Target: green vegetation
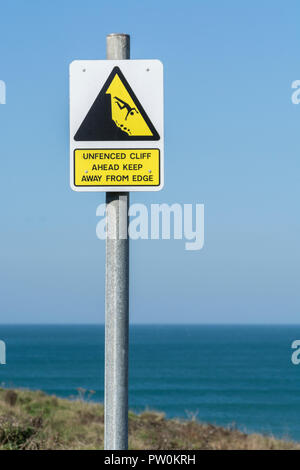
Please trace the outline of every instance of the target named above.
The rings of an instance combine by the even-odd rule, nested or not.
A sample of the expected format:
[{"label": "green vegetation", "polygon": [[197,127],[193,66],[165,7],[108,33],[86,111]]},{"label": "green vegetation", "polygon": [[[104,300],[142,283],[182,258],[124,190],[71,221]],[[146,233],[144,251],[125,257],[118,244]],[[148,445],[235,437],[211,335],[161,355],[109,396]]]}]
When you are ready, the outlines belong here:
[{"label": "green vegetation", "polygon": [[[52,449],[103,449],[104,412],[102,405],[84,400],[85,392],[80,388],[78,398],[73,400],[60,399],[55,396],[50,396],[40,391],[14,390],[0,388],[0,450],[16,450],[29,449],[33,450]],[[234,429],[227,429],[208,424],[202,424],[194,419],[188,420],[181,420],[177,419],[167,420],[162,413],[146,411],[138,415],[130,412],[129,419],[129,443],[130,449],[149,449],[158,450],[181,449],[210,449],[214,450],[227,449],[300,449],[300,444],[256,434],[247,435]]]}]

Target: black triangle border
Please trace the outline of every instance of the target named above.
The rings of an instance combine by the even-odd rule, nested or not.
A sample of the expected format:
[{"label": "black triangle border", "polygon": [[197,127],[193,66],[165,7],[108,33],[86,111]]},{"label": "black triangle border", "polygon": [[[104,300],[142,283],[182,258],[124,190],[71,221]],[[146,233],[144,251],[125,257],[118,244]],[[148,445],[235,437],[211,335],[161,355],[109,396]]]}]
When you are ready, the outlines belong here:
[{"label": "black triangle border", "polygon": [[[122,139],[122,141],[156,141],[160,140],[160,136],[151,121],[137,97],[129,84],[121,70],[118,66],[115,66],[111,72],[92,105],[86,115],[75,134],[74,139],[77,142],[76,136],[86,118],[89,113],[90,109],[94,106],[95,102],[102,91],[106,92],[116,74],[120,76],[121,80],[127,91],[135,102],[138,108],[140,113],[148,126],[153,135],[151,136],[129,136]],[[121,142],[119,139],[114,142]]]}]

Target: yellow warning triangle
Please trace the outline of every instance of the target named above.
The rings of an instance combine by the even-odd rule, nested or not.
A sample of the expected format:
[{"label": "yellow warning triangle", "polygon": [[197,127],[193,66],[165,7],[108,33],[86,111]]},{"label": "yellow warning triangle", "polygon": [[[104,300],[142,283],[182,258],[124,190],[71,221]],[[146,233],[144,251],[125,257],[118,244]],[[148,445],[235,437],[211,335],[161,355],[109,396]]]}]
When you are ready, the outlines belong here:
[{"label": "yellow warning triangle", "polygon": [[111,73],[85,118],[74,137],[75,141],[124,140],[159,140],[160,137],[148,116],[121,71],[119,67],[114,67]]}]

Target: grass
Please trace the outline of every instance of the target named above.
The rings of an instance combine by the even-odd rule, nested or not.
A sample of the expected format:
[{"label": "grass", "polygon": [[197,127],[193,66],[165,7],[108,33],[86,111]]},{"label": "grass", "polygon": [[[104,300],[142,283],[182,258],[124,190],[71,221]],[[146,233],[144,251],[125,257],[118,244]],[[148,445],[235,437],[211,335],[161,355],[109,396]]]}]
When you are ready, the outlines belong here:
[{"label": "grass", "polygon": [[[61,399],[38,391],[16,390],[0,388],[0,450],[28,450],[59,449],[63,450],[72,449],[84,450],[93,449],[103,449],[104,415],[103,405],[92,403],[83,399],[85,394],[83,390],[79,389],[79,397],[73,400]],[[215,450],[231,449],[248,450],[264,449],[268,450],[279,449],[300,449],[300,444],[285,440],[279,440],[272,437],[256,434],[245,434],[235,429],[225,428],[199,422],[194,419],[186,420],[173,419],[169,420],[161,413],[150,411],[146,411],[140,414],[129,412],[129,448],[136,450],[170,450],[175,449],[192,450],[196,449]]]}]

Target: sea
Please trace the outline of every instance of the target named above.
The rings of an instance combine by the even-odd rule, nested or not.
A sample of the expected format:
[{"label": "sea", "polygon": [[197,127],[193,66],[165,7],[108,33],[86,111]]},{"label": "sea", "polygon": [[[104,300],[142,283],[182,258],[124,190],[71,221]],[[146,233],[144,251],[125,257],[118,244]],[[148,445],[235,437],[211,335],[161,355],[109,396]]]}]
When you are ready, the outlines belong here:
[{"label": "sea", "polygon": [[[198,420],[250,432],[257,432],[300,441],[300,365],[294,365],[291,360],[293,351],[291,347],[293,341],[300,339],[300,326],[209,325],[132,325],[130,330],[129,404],[132,411],[141,412],[147,409],[164,412],[167,417]],[[12,325],[0,327],[0,340],[5,341],[7,350],[6,365],[0,365],[0,385],[7,387],[37,389],[62,397],[73,399],[80,397],[91,401],[104,402],[104,325]]]}]

